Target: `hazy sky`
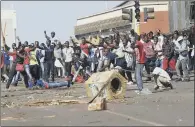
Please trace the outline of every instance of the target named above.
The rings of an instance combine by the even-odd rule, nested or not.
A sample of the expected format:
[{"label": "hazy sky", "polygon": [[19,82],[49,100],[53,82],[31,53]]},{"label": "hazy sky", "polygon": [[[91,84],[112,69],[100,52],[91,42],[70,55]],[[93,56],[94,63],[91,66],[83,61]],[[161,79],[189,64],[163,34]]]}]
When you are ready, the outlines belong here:
[{"label": "hazy sky", "polygon": [[[1,8],[4,9],[8,9],[13,8],[16,10],[17,22],[17,35],[20,36],[21,40],[24,41],[35,42],[33,41],[37,40],[41,42],[45,42],[44,34],[44,30],[46,30],[49,35],[51,31],[55,31],[56,33],[56,37],[57,37],[61,40],[66,40],[70,38],[68,37],[74,35],[74,27],[76,24],[76,19],[93,14],[107,10],[106,9],[106,2],[104,1],[50,1],[2,1],[1,4]],[[115,6],[121,3],[123,1],[108,1],[107,4],[108,9],[110,9]]]}]

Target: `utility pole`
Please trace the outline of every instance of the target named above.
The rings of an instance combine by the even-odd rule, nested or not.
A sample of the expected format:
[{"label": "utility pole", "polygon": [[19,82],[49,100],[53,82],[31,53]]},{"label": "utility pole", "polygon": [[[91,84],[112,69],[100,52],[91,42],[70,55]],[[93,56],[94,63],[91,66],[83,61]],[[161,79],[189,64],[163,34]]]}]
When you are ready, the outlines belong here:
[{"label": "utility pole", "polygon": [[106,10],[108,10],[108,1],[105,1]]}]

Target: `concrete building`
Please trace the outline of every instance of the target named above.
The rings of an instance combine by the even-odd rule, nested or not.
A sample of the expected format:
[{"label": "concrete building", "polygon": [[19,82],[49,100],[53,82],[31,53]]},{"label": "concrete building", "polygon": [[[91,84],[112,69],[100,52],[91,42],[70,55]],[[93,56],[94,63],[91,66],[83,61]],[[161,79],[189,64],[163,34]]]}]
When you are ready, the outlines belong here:
[{"label": "concrete building", "polygon": [[[111,28],[115,28],[120,31],[128,31],[131,29],[137,29],[137,23],[135,17],[135,11],[134,13],[135,8],[134,6],[135,2],[133,1],[126,1],[111,9],[104,12],[84,17],[77,19],[77,23],[75,27],[75,37],[79,39],[80,37],[92,35],[96,35],[101,30],[102,34],[106,36],[110,34],[110,30]],[[179,6],[185,8],[185,13],[181,13],[181,11],[175,11],[176,9],[172,10],[173,4],[171,1],[162,1],[154,0],[152,1],[140,1],[140,13],[141,17],[140,22],[140,30],[139,28],[140,33],[145,32],[153,31],[154,32],[158,29],[159,29],[164,33],[172,32],[174,30],[179,27],[182,29],[188,26],[190,21],[188,20],[189,18],[190,10],[191,9],[186,7],[189,6],[189,2],[175,1],[175,3],[179,3],[175,6]],[[129,9],[133,9],[133,19],[132,23],[129,21],[122,20],[122,9],[124,8]],[[154,19],[150,19],[146,22],[144,22],[144,8],[154,8],[154,14],[155,18]],[[177,27],[173,27],[173,22],[177,22],[175,21],[180,22]],[[182,16],[180,19],[174,17],[182,14]],[[170,15],[176,15],[174,16],[170,17],[172,16]],[[182,23],[184,24],[186,25],[182,25]],[[170,11],[173,10],[172,12]],[[182,21],[181,20],[182,17]]]},{"label": "concrete building", "polygon": [[195,20],[195,0],[191,0],[187,1],[169,1],[169,18],[170,26],[169,24],[170,28],[169,27],[170,31],[171,32],[175,30],[180,30],[188,28],[192,26],[193,24],[194,26]]},{"label": "concrete building", "polygon": [[[1,25],[2,25],[1,27],[3,32],[5,32],[4,34],[6,41],[7,45],[10,46],[12,45],[12,43],[16,42],[16,30],[17,26],[16,21],[16,11],[14,10],[1,10]],[[1,40],[2,42],[2,38],[1,36]]]}]

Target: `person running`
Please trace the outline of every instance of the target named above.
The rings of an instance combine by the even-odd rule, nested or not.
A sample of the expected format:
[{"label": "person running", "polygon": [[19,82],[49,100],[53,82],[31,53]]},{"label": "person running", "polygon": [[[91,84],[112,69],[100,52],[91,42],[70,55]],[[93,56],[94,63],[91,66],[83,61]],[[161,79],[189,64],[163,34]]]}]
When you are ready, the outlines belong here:
[{"label": "person running", "polygon": [[[25,55],[26,55],[25,51],[25,47],[22,43],[21,47],[20,45],[18,51],[16,54],[16,68],[14,68],[15,72],[14,70],[14,75],[20,73],[23,75],[24,79],[24,83],[27,89],[28,87],[28,77],[26,72],[24,68],[24,61],[26,57]],[[7,84],[6,87],[8,89],[10,85],[11,84]],[[16,79],[18,79],[18,76],[20,75],[16,75]]]},{"label": "person running", "polygon": [[9,87],[12,83],[12,81],[14,81],[13,84],[14,85],[16,86],[18,84],[14,84],[15,81],[19,79],[14,78],[14,77],[16,74],[17,73],[15,69],[16,67],[16,58],[17,50],[16,43],[13,43],[12,46],[13,51],[9,51],[10,49],[10,47],[8,47],[5,41],[5,39],[3,36],[3,45],[5,49],[5,53],[6,51],[11,57],[12,55],[13,59],[9,74],[9,76],[8,74],[9,78],[6,84],[6,89],[9,89]]}]

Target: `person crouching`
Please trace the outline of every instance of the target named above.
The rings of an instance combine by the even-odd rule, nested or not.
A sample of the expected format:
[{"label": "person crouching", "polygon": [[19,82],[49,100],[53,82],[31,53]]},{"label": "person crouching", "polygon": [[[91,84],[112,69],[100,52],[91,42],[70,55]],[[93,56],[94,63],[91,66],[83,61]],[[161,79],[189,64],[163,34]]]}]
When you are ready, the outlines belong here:
[{"label": "person crouching", "polygon": [[161,91],[165,89],[166,88],[171,87],[169,88],[173,89],[173,87],[171,83],[171,79],[168,73],[164,70],[158,67],[157,67],[153,70],[152,75],[154,78],[155,84],[154,89],[155,91],[159,89]]}]

